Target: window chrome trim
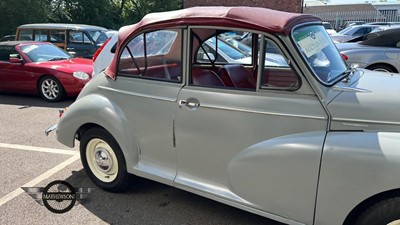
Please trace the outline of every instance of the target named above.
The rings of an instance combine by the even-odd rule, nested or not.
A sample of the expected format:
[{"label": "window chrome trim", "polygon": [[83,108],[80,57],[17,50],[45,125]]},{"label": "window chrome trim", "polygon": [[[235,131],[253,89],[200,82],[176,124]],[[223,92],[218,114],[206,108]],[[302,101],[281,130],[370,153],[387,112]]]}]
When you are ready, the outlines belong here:
[{"label": "window chrome trim", "polygon": [[261,42],[259,48],[259,52],[258,50],[259,55],[257,65],[258,67],[256,85],[256,92],[260,92],[261,80],[263,76],[265,65],[265,55],[267,54],[263,54],[266,52],[265,35],[262,34],[258,36],[261,40]]},{"label": "window chrome trim", "polygon": [[[330,87],[334,85],[344,78],[345,75],[340,75],[335,79],[330,82],[329,83],[322,80],[314,71],[310,66],[305,57],[301,53],[296,41],[293,35],[294,35],[294,30],[295,30],[299,28],[304,27],[315,25],[319,25],[323,27],[322,24],[322,22],[306,22],[308,23],[299,24],[293,27],[291,31],[290,38],[290,40],[295,48],[298,54],[302,60],[304,64],[308,69],[309,71],[317,81],[325,86]],[[336,48],[337,49],[336,45],[333,42],[333,40],[331,40],[333,44]],[[345,62],[344,62],[345,64],[347,63]]]},{"label": "window chrome trim", "polygon": [[103,86],[99,86],[98,88],[103,90],[120,93],[134,96],[139,97],[147,98],[152,99],[153,99],[170,102],[176,102],[176,99],[172,98],[160,97],[161,96],[151,95],[135,92],[129,91],[125,91],[116,89]]}]

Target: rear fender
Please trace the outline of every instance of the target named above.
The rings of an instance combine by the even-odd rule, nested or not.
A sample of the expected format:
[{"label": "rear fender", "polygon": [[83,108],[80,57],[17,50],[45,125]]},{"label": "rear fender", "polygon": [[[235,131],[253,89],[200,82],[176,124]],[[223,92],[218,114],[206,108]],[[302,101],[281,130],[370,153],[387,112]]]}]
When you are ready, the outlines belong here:
[{"label": "rear fender", "polygon": [[73,103],[63,115],[58,124],[56,132],[57,132],[57,140],[61,143],[72,148],[75,143],[75,138],[80,128],[88,124],[93,124],[101,127],[108,131],[117,141],[125,157],[127,168],[130,173],[133,167],[128,165],[137,165],[138,157],[137,139],[133,132],[127,124],[129,124],[121,108],[113,102],[103,96],[95,94],[91,94],[78,99],[77,101]]}]

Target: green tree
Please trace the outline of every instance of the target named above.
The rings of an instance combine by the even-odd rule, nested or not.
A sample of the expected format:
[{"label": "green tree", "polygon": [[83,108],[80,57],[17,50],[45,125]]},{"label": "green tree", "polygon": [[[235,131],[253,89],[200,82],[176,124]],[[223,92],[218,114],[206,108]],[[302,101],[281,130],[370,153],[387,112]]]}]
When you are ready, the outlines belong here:
[{"label": "green tree", "polygon": [[119,16],[114,13],[119,10],[117,6],[112,1],[108,0],[52,0],[53,17],[51,19],[52,22],[70,23],[80,23],[85,24],[96,25],[108,28],[115,28],[119,26]]},{"label": "green tree", "polygon": [[180,0],[171,0],[167,1],[159,0],[126,0],[125,2],[123,14],[123,23],[126,24],[130,24],[135,23],[139,21],[147,14],[153,12],[158,12],[174,10],[182,8],[182,1]]},{"label": "green tree", "polygon": [[51,0],[0,0],[0,37],[10,34],[15,34],[16,28],[20,25],[28,23],[48,22],[48,12],[51,12]]},{"label": "green tree", "polygon": [[182,8],[182,0],[171,0],[167,1],[163,0],[0,0],[0,37],[10,34],[14,34],[19,25],[30,23],[77,23],[95,25],[105,27],[111,29],[119,29],[121,26],[135,23],[142,19],[144,15],[153,12],[168,11]]}]

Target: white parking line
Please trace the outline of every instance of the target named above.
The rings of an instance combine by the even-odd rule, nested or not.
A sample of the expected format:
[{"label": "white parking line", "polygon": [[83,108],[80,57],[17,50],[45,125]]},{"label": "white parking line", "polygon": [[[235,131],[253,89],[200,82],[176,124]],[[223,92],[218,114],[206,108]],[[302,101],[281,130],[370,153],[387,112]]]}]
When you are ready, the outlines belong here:
[{"label": "white parking line", "polygon": [[78,155],[79,153],[78,151],[68,150],[58,149],[48,148],[29,146],[12,144],[0,143],[0,148],[7,148],[23,150],[33,151],[49,153],[63,154],[70,155]]},{"label": "white parking line", "polygon": [[[50,177],[74,162],[80,158],[78,154],[73,154],[75,155],[65,161],[56,166],[44,173],[34,179],[23,185],[20,187],[31,187]],[[0,207],[5,204],[9,201],[15,198],[19,195],[24,192],[21,188],[18,188],[1,198],[0,199]],[[61,153],[64,154],[66,153]]]}]

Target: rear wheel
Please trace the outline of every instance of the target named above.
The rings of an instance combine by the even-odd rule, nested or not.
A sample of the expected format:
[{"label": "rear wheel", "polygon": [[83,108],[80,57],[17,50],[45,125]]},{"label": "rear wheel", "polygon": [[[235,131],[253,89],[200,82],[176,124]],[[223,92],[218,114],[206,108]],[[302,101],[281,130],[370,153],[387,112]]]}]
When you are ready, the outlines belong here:
[{"label": "rear wheel", "polygon": [[361,213],[359,217],[354,224],[357,225],[400,225],[400,197],[392,198],[380,201],[376,203]]},{"label": "rear wheel", "polygon": [[39,85],[38,89],[40,94],[42,98],[46,100],[46,101],[53,102],[59,101],[63,99],[65,95],[64,89],[60,82],[55,78],[50,76],[45,76],[39,81]]},{"label": "rear wheel", "polygon": [[91,128],[83,134],[80,144],[80,153],[83,166],[90,179],[99,187],[107,191],[114,192],[119,192],[124,190],[128,187],[131,176],[127,172],[125,160],[121,150],[117,142],[109,132],[101,128]]}]

